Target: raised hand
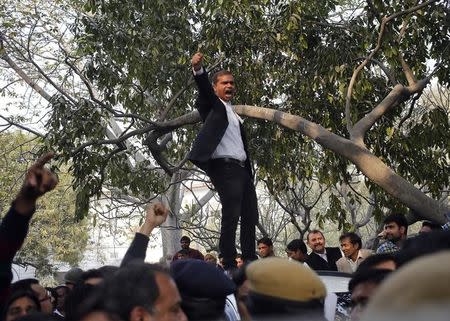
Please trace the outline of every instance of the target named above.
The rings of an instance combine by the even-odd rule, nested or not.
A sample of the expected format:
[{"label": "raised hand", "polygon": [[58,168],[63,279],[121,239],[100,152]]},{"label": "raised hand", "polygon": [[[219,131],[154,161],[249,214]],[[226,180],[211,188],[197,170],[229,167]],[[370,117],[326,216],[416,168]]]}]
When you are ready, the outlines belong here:
[{"label": "raised hand", "polygon": [[54,189],[58,182],[58,178],[55,174],[45,167],[45,164],[49,162],[54,156],[54,152],[49,152],[40,157],[27,171],[23,184],[20,191],[15,200],[15,207],[18,212],[22,214],[27,214],[34,208],[36,200],[41,196]]},{"label": "raised hand", "polygon": [[192,66],[195,71],[199,71],[202,68],[203,54],[199,52],[198,52],[194,54],[191,60]]},{"label": "raised hand", "polygon": [[147,207],[147,212],[145,220],[139,231],[141,233],[149,236],[154,228],[159,226],[164,223],[167,218],[169,211],[163,204],[159,203],[155,203]]},{"label": "raised hand", "polygon": [[58,177],[48,169],[44,167],[54,156],[54,152],[50,152],[40,157],[28,170],[23,184],[20,193],[27,197],[36,199],[51,190],[54,189],[58,182]]}]

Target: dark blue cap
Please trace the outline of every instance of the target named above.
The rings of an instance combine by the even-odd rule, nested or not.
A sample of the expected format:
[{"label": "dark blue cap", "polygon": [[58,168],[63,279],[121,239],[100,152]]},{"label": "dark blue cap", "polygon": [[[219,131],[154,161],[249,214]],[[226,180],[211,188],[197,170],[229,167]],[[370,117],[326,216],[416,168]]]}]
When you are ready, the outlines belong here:
[{"label": "dark blue cap", "polygon": [[204,261],[192,259],[186,259],[184,260],[178,260],[173,262],[170,267],[170,273],[174,280],[182,296],[186,296],[202,298],[224,298],[228,295],[234,293],[236,289],[235,285],[223,272],[213,265],[209,264]]}]

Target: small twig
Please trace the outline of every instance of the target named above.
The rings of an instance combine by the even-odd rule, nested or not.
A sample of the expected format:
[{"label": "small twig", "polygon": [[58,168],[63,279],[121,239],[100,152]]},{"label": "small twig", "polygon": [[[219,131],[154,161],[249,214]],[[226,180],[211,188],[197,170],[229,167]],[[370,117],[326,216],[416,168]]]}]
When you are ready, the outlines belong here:
[{"label": "small twig", "polygon": [[403,117],[400,121],[397,127],[397,130],[398,132],[401,128],[404,122],[411,117],[413,110],[417,101],[421,96],[423,92],[424,91],[422,91],[417,94],[417,95],[413,97],[412,102],[409,109],[408,114]]},{"label": "small twig", "polygon": [[[389,70],[387,66],[386,66],[380,61],[376,59],[372,58],[370,61],[376,64],[377,64],[387,77],[392,86],[394,86],[399,83],[398,82],[395,77],[393,73]],[[356,59],[363,60],[367,58],[365,57],[361,57]]]},{"label": "small twig", "polygon": [[31,133],[39,137],[44,138],[45,138],[45,135],[38,132],[25,126],[15,122],[9,119],[8,118],[1,115],[0,114],[0,118],[1,118],[8,122],[9,124],[22,129]]}]

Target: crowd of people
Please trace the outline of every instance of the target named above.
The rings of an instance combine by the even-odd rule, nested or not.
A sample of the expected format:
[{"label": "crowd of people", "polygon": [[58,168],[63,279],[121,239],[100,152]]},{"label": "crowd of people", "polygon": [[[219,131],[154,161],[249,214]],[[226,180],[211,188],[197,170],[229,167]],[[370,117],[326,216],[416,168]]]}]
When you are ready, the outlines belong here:
[{"label": "crowd of people", "polygon": [[[0,224],[0,302],[1,320],[133,321],[262,320],[384,320],[418,317],[422,321],[421,313],[427,309],[426,319],[431,320],[448,320],[450,301],[450,232],[431,222],[424,222],[418,237],[407,238],[408,225],[404,216],[394,213],[384,218],[384,228],[380,236],[381,242],[375,251],[364,249],[361,237],[352,231],[339,236],[340,247],[327,247],[324,235],[321,230],[310,230],[306,236],[306,245],[302,238],[291,240],[285,247],[286,254],[276,255],[272,240],[266,236],[256,241],[255,228],[259,216],[252,168],[250,162],[242,119],[235,112],[231,102],[236,90],[233,75],[225,70],[217,72],[210,83],[203,62],[203,54],[198,52],[192,58],[192,69],[199,92],[196,107],[204,123],[187,158],[208,175],[218,193],[222,207],[221,227],[219,245],[220,254],[203,253],[190,247],[191,239],[185,235],[180,240],[180,250],[157,264],[144,263],[150,234],[165,221],[169,211],[161,203],[148,206],[145,221],[134,237],[119,267],[106,266],[86,271],[74,267],[65,276],[65,283],[55,288],[44,288],[37,279],[25,279],[12,283],[12,261],[26,238],[31,218],[35,214],[37,199],[57,186],[57,177],[45,166],[53,156],[52,152],[44,155],[28,170],[23,185]],[[338,273],[350,280],[339,305],[337,294],[327,287],[319,271]],[[239,221],[241,226],[239,235],[241,255],[237,253],[236,234]]]},{"label": "crowd of people", "polygon": [[[169,211],[161,203],[148,206],[145,220],[132,241],[119,267],[105,266],[92,270],[71,269],[65,276],[65,283],[55,288],[44,288],[37,279],[24,279],[12,283],[11,265],[14,257],[25,239],[30,221],[36,210],[36,200],[57,185],[57,177],[44,166],[53,157],[50,152],[37,161],[28,171],[23,186],[0,224],[0,303],[2,307],[2,320],[64,320],[73,321],[110,320],[134,321],[149,320],[261,320],[331,320],[328,314],[330,293],[317,271],[330,271],[341,272],[350,278],[348,289],[350,296],[347,319],[359,320],[391,319],[399,320],[399,311],[409,311],[422,307],[448,309],[450,301],[450,232],[444,227],[424,221],[420,233],[415,237],[407,238],[408,224],[402,214],[391,214],[384,219],[384,229],[380,236],[384,240],[374,252],[362,248],[362,240],[356,233],[348,232],[339,237],[340,247],[327,247],[325,238],[321,230],[311,230],[306,236],[306,243],[301,239],[294,239],[286,245],[285,254],[277,256],[271,238],[264,237],[256,241],[255,253],[260,257],[251,261],[239,255],[235,256],[236,266],[229,268],[212,253],[204,254],[190,247],[191,241],[186,235],[181,238],[179,251],[173,255],[170,265],[144,263],[150,233],[165,221]],[[445,320],[448,314],[443,314]]]}]

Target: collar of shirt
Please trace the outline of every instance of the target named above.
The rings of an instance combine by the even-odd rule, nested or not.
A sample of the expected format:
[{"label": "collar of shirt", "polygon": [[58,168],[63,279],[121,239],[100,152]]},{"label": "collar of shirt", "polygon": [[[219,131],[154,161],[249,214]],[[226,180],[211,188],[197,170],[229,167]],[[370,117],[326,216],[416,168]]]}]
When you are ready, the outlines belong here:
[{"label": "collar of shirt", "polygon": [[358,250],[358,255],[356,261],[354,261],[350,258],[346,257],[347,260],[351,262],[358,262],[359,259],[363,258],[361,254],[361,252],[362,251]]},{"label": "collar of shirt", "polygon": [[315,252],[314,253],[318,255],[326,261],[328,262],[327,256],[326,254],[326,250],[325,248],[323,253],[319,253]]},{"label": "collar of shirt", "polygon": [[225,106],[225,108],[226,108],[232,111],[232,112],[236,117],[241,124],[243,124],[244,120],[235,112],[234,108],[231,103],[232,102],[226,101],[225,101],[219,98],[221,101]]},{"label": "collar of shirt", "polygon": [[354,261],[350,258],[345,257],[348,262],[352,271],[355,272],[358,266],[359,260],[362,259],[361,252],[362,251],[358,251],[358,255],[356,261]]}]

